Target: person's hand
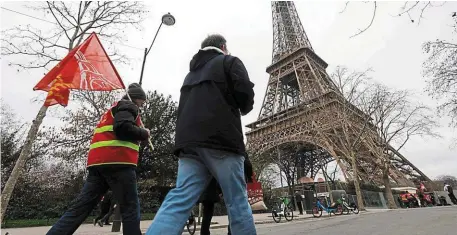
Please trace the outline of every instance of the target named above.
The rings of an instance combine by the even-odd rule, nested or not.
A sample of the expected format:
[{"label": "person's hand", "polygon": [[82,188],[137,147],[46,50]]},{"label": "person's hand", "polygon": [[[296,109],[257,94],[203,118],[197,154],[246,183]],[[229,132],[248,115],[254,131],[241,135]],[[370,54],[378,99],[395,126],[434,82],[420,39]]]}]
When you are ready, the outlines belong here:
[{"label": "person's hand", "polygon": [[150,130],[146,128],[142,128],[147,132],[148,138],[150,137]]}]

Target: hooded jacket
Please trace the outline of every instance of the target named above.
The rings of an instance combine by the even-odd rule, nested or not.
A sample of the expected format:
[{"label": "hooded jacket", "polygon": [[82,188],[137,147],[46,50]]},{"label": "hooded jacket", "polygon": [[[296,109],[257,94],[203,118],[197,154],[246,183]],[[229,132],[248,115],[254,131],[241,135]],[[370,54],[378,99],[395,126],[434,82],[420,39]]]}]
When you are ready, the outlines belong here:
[{"label": "hooded jacket", "polygon": [[244,115],[248,113],[253,109],[254,97],[253,84],[250,80],[246,69],[239,58],[223,54],[219,48],[202,48],[193,57],[190,63],[189,71],[182,85],[177,118],[174,153],[179,156],[180,149],[191,147],[202,147],[223,150],[245,155],[245,148],[241,123],[241,114]]}]

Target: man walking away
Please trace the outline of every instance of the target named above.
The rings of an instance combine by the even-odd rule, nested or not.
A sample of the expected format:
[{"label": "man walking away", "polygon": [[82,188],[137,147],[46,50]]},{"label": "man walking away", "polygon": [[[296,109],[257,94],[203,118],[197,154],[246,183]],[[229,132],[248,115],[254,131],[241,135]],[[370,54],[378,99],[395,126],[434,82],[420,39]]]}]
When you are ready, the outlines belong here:
[{"label": "man walking away", "polygon": [[226,40],[220,35],[210,35],[202,43],[201,48],[190,62],[190,71],[187,75],[182,86],[179,104],[175,138],[175,153],[179,158],[179,162],[176,188],[170,191],[166,197],[147,232],[148,235],[180,235],[191,210],[210,181],[213,176],[220,185],[229,216],[230,229],[234,235],[256,235],[252,212],[248,202],[243,162],[246,154],[241,123],[241,116],[250,112],[253,108],[254,98],[253,84],[249,79],[247,71],[240,59],[228,55]]},{"label": "man walking away", "polygon": [[74,202],[64,214],[48,232],[47,235],[69,235],[74,233],[77,229],[85,220],[109,188],[113,191],[114,197],[120,207],[122,217],[123,229],[123,235],[141,235],[140,226],[140,208],[138,196],[135,171],[138,159],[139,142],[149,139],[149,130],[140,128],[141,123],[140,118],[139,109],[146,100],[146,95],[142,88],[137,84],[131,84],[128,89],[128,93],[133,101],[128,100],[127,96],[112,106],[101,118],[95,130],[90,146],[87,163],[88,175],[82,190]]},{"label": "man walking away", "polygon": [[453,188],[448,184],[445,184],[444,188],[445,189],[443,190],[448,192],[448,195],[450,199],[454,205],[457,205],[457,200],[453,192]]}]

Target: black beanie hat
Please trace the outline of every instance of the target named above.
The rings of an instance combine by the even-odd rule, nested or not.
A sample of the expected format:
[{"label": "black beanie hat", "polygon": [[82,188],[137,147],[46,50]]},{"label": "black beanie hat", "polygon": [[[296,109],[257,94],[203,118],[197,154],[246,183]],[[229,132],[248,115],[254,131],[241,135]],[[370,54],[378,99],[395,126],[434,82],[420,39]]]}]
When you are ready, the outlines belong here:
[{"label": "black beanie hat", "polygon": [[130,97],[132,100],[135,99],[146,100],[146,95],[144,91],[138,83],[133,83],[129,85],[128,89],[128,93]]}]

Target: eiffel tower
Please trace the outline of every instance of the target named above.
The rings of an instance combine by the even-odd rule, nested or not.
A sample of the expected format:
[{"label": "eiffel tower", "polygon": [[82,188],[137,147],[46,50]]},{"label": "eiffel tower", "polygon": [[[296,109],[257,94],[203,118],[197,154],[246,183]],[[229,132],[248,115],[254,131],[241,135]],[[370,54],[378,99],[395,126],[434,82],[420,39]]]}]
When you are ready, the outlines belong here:
[{"label": "eiffel tower", "polygon": [[[346,101],[326,72],[328,64],[316,54],[304,30],[293,2],[289,1],[272,1],[273,43],[272,64],[265,70],[270,75],[262,106],[257,121],[246,126],[250,129],[246,134],[248,148],[255,153],[272,154],[289,161],[295,161],[297,168],[297,178],[306,177],[314,178],[320,169],[326,164],[335,160],[341,169],[346,180],[352,180],[354,176],[354,170],[350,160],[342,154],[342,147],[337,140],[330,138],[319,138],[321,130],[330,130],[339,135],[343,135],[341,129],[340,114],[344,107],[350,107],[349,118],[355,128],[368,116],[360,110]],[[413,186],[415,180],[429,181],[431,180],[403,156],[391,147],[388,156],[390,160],[389,177],[399,185],[406,186]],[[362,182],[383,185],[380,159],[373,154],[373,145],[360,147],[356,155],[357,175]],[[370,135],[375,135],[377,140],[376,128],[370,123]],[[374,146],[379,150],[380,140]]]}]

